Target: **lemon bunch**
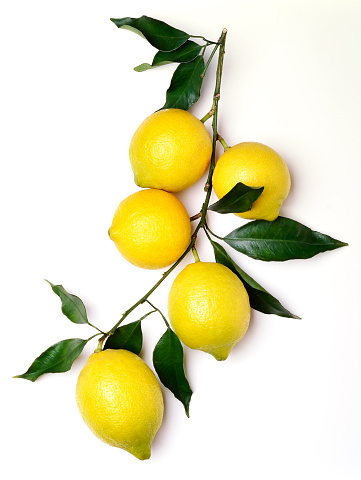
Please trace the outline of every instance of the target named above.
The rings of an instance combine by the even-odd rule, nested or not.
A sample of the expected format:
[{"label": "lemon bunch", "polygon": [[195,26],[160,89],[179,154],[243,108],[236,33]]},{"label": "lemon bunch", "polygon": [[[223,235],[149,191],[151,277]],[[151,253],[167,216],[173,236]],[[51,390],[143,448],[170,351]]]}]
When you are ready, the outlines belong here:
[{"label": "lemon bunch", "polygon": [[[138,267],[148,269],[162,269],[176,262],[191,246],[191,222],[185,207],[174,194],[192,185],[200,179],[209,165],[212,152],[212,142],[204,124],[190,113],[179,109],[165,109],[151,115],[136,129],[130,144],[129,155],[136,185],[144,188],[122,200],[116,210],[108,234],[125,260]],[[80,374],[76,390],[78,407],[85,422],[96,436],[108,444],[124,449],[140,459],[149,459],[151,443],[162,422],[163,412],[163,399],[159,384],[151,369],[136,355],[128,351],[107,349],[93,354]],[[176,276],[169,293],[168,312],[171,325],[179,339],[189,348],[202,350],[218,360],[226,360],[233,347],[244,337],[249,325],[251,308],[247,291],[237,275],[221,263],[201,262],[198,257],[196,262],[188,265]],[[258,143],[242,143],[224,151],[215,168],[213,178],[214,188],[219,198],[223,198],[239,181],[251,187],[263,186],[264,190],[250,210],[239,214],[244,217],[272,220],[276,218],[280,207],[290,188],[290,177],[285,163],[274,150]]]}]

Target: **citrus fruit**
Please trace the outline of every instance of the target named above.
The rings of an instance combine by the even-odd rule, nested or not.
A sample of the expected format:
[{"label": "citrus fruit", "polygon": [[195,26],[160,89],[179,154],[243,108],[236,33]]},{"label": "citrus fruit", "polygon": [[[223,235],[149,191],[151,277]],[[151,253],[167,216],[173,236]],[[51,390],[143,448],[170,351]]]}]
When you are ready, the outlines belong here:
[{"label": "citrus fruit", "polygon": [[251,187],[265,187],[259,198],[253,204],[251,210],[235,214],[241,217],[248,219],[262,219],[270,221],[275,220],[278,216],[281,205],[289,193],[291,183],[289,171],[286,164],[279,154],[269,147],[260,143],[252,142],[244,142],[227,149],[219,159],[215,168],[212,180],[216,195],[221,198],[227,193],[239,182]]},{"label": "citrus fruit", "polygon": [[80,373],[76,388],[76,396],[77,404],[83,419],[87,425],[96,436],[109,445],[121,448],[142,460],[150,457],[151,443],[162,422],[164,407],[162,393],[158,382],[154,374],[142,359],[130,351],[124,350],[105,350],[91,355]]},{"label": "citrus fruit", "polygon": [[155,112],[143,121],[134,134],[130,143],[129,156],[134,175],[135,182],[138,186],[161,189],[171,192],[179,192],[192,185],[203,175],[210,161],[212,150],[212,141],[203,123],[193,115],[187,111],[179,109],[168,109]]},{"label": "citrus fruit", "polygon": [[241,281],[230,269],[218,263],[196,262],[185,267],[174,280],[170,290],[168,302],[168,311],[170,320],[175,332],[184,344],[193,349],[198,349],[211,354],[218,360],[225,360],[234,346],[244,335],[248,328],[250,317],[250,307],[248,295]]},{"label": "citrus fruit", "polygon": [[183,204],[172,194],[161,190],[153,189],[147,189],[135,193],[129,196],[121,202],[116,211],[109,231],[109,235],[124,258],[136,266],[148,269],[157,269],[165,267],[175,262],[184,252],[190,242],[191,232],[190,218]]}]

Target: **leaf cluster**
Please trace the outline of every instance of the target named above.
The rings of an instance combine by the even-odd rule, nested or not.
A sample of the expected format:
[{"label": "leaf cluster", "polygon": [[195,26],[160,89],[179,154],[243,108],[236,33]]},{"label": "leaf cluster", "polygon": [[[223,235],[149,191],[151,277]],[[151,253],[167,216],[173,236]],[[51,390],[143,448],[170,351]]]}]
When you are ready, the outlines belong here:
[{"label": "leaf cluster", "polygon": [[[143,63],[133,69],[138,72],[143,72],[166,64],[175,63],[179,64],[173,74],[170,85],[166,93],[166,99],[165,103],[161,109],[175,108],[187,110],[199,99],[203,79],[207,68],[204,61],[204,55],[207,47],[213,44],[215,49],[219,46],[217,43],[208,41],[203,37],[193,36],[183,31],[177,29],[159,20],[145,16],[138,18],[127,17],[119,19],[112,18],[111,21],[119,28],[130,30],[145,38],[150,44],[158,50],[151,63]],[[189,38],[202,38],[204,42],[203,46]]]},{"label": "leaf cluster", "polygon": [[[97,336],[102,335],[105,341],[103,349],[126,349],[138,355],[142,352],[143,340],[141,322],[151,314],[159,310],[155,309],[148,312],[138,320],[116,328],[111,335],[100,332],[85,340],[78,338],[63,340],[48,348],[36,358],[25,373],[14,377],[34,381],[42,375],[48,373],[59,373],[69,371],[75,360],[79,357],[88,341]],[[154,367],[162,383],[183,403],[187,416],[189,416],[189,405],[192,393],[184,371],[183,360],[184,355],[182,345],[176,334],[171,329],[166,319],[167,329],[154,348],[153,357]],[[64,315],[72,322],[78,324],[85,324],[97,328],[89,323],[85,306],[80,298],[66,291],[62,285],[55,285],[48,281],[54,293],[61,299],[61,309]]]}]

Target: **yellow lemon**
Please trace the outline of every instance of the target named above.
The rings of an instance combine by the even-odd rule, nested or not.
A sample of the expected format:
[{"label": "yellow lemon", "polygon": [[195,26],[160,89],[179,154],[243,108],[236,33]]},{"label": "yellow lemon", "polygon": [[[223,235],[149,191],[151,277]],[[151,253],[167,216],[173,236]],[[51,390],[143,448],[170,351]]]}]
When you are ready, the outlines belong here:
[{"label": "yellow lemon", "polygon": [[289,192],[291,184],[289,171],[286,164],[279,154],[269,147],[260,143],[252,142],[244,142],[236,145],[225,151],[218,161],[215,168],[212,181],[216,195],[221,198],[227,193],[239,182],[251,187],[265,187],[259,198],[253,204],[251,210],[241,213],[236,213],[236,215],[248,219],[261,219],[272,221],[278,217],[280,207],[287,196]]},{"label": "yellow lemon", "polygon": [[136,266],[148,269],[157,269],[165,267],[175,262],[184,252],[190,242],[191,234],[190,218],[183,204],[172,194],[161,190],[153,189],[148,189],[134,193],[122,201],[116,211],[109,231],[109,235],[124,258]]},{"label": "yellow lemon", "polygon": [[198,349],[211,354],[218,360],[225,360],[234,346],[245,334],[249,326],[250,314],[250,306],[247,292],[239,278],[228,268],[218,263],[196,262],[185,267],[175,279],[170,290],[168,302],[168,311],[170,320],[175,332],[184,344],[193,349]]},{"label": "yellow lemon", "polygon": [[83,419],[87,425],[96,436],[109,445],[121,448],[142,460],[150,458],[151,443],[162,422],[164,407],[162,393],[158,381],[153,373],[143,360],[135,354],[125,350],[105,350],[91,355],[79,376],[76,388],[76,396],[77,404]]},{"label": "yellow lemon", "polygon": [[179,109],[168,109],[155,112],[142,122],[134,134],[130,143],[129,156],[136,184],[141,187],[157,188],[171,192],[179,192],[192,185],[203,175],[210,161],[212,150],[212,141],[203,123],[189,112]]}]

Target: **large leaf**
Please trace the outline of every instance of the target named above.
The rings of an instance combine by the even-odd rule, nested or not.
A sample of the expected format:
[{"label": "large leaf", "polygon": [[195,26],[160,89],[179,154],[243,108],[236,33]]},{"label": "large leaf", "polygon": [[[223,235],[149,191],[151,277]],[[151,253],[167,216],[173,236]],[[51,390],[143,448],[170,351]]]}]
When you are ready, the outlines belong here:
[{"label": "large leaf", "polygon": [[138,355],[142,349],[143,339],[142,331],[141,326],[141,320],[139,320],[120,327],[115,330],[114,334],[108,337],[104,345],[104,349],[123,349],[128,350]]},{"label": "large leaf", "polygon": [[166,96],[166,102],[162,109],[175,108],[187,110],[200,98],[200,91],[203,79],[201,76],[204,69],[204,61],[202,56],[198,56],[196,59],[188,63],[182,63],[178,66],[173,75],[170,86],[167,91]]},{"label": "large leaf", "polygon": [[212,205],[207,208],[210,210],[215,211],[222,214],[233,213],[238,213],[245,212],[251,209],[253,203],[260,196],[264,189],[264,187],[250,187],[240,182],[239,182],[224,196],[218,201]]},{"label": "large leaf", "polygon": [[59,373],[68,371],[77,357],[79,356],[88,341],[76,338],[74,339],[69,339],[61,341],[50,347],[39,356],[34,361],[27,371],[24,374],[16,376],[15,378],[21,378],[34,381],[40,376],[46,373]]},{"label": "large leaf", "polygon": [[81,324],[87,324],[88,322],[86,310],[84,305],[82,301],[77,296],[70,294],[66,291],[62,285],[53,285],[51,282],[47,281],[51,286],[52,290],[60,297],[62,304],[62,311],[65,316],[74,323]]},{"label": "large leaf", "polygon": [[179,63],[187,63],[195,59],[201,51],[202,47],[198,44],[192,41],[187,41],[180,47],[175,50],[169,52],[159,51],[156,54],[153,59],[152,64],[144,63],[134,68],[135,71],[140,72],[160,66],[174,62]]},{"label": "large leaf", "polygon": [[145,16],[137,18],[125,17],[126,18],[116,19],[112,18],[110,19],[118,28],[122,28],[130,30],[138,34],[147,39],[150,44],[159,50],[166,51],[171,51],[177,49],[189,39],[190,35],[169,25],[162,21]]},{"label": "large leaf", "polygon": [[236,229],[223,238],[231,247],[253,258],[265,261],[284,261],[292,259],[305,259],[310,258],[322,252],[339,248],[348,244],[315,231],[293,220],[279,216],[277,219],[271,222],[263,220],[256,220]]},{"label": "large leaf", "polygon": [[153,353],[153,361],[154,367],[162,383],[173,393],[175,397],[183,403],[187,416],[189,416],[189,405],[192,394],[192,391],[184,372],[183,361],[183,348],[180,341],[175,333],[169,328],[163,335],[158,342]]},{"label": "large leaf", "polygon": [[215,258],[217,263],[220,263],[226,266],[238,276],[244,285],[248,293],[251,307],[256,310],[266,314],[273,314],[284,317],[297,319],[301,318],[293,314],[283,307],[281,303],[274,297],[270,294],[260,285],[234,262],[223,247],[217,242],[210,240],[214,250]]}]

